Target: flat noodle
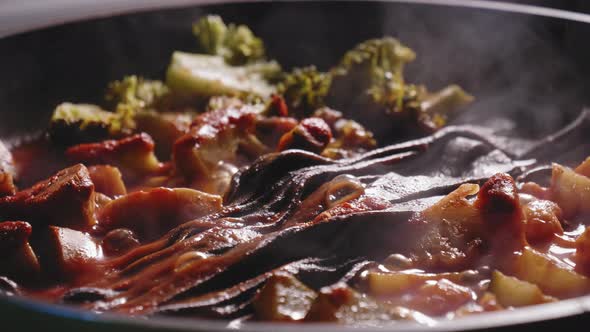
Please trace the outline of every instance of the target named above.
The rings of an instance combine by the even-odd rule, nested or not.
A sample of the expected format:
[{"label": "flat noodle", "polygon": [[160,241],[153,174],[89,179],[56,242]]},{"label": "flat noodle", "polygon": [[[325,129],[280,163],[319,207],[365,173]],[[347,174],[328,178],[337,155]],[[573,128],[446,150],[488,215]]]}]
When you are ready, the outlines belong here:
[{"label": "flat noodle", "polygon": [[[344,261],[363,259],[375,260],[396,249],[395,234],[403,233],[407,222],[415,211],[394,212],[396,205],[435,196],[445,195],[464,183],[481,183],[497,172],[508,172],[515,176],[521,173],[522,167],[533,164],[532,160],[515,160],[483,138],[479,140],[474,131],[461,128],[450,128],[430,138],[383,149],[355,159],[329,162],[312,154],[291,151],[273,156],[265,156],[237,177],[227,205],[221,213],[209,216],[197,223],[193,222],[181,226],[182,232],[192,232],[191,237],[172,238],[179,230],[170,232],[168,246],[136,262],[133,254],[128,262],[116,261],[121,272],[115,272],[92,287],[123,290],[115,296],[88,306],[93,309],[140,314],[159,312],[162,305],[168,313],[178,300],[227,288],[305,258],[324,259],[335,256]],[[354,207],[343,215],[325,220],[292,224],[289,218],[300,208],[303,201],[323,183],[344,174],[362,177],[383,174],[367,184],[363,198],[379,200],[381,213],[356,211]],[[189,262],[179,274],[173,269],[181,256],[190,251],[200,251],[208,257]],[[437,158],[448,150],[463,158],[444,159],[435,165],[428,161]],[[232,218],[233,222],[244,226],[240,228],[227,228],[220,222]],[[277,179],[276,184],[269,188],[264,185],[269,181],[258,181],[258,177]],[[303,167],[296,169],[280,165],[293,165],[294,157]],[[485,170],[479,167],[481,159],[488,160]],[[300,220],[313,220],[316,215],[312,214]],[[222,247],[228,248],[218,255],[214,252]],[[365,234],[361,238],[352,234]],[[428,174],[428,177],[411,174]],[[381,233],[382,239],[375,238]]]}]

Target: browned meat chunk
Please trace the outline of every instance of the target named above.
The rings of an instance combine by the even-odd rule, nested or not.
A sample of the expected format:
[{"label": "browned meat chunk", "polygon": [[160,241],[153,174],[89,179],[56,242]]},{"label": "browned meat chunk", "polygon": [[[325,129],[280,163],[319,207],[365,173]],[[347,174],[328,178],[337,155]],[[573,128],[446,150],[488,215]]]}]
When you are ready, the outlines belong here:
[{"label": "browned meat chunk", "polygon": [[281,137],[279,144],[278,150],[281,151],[288,149],[300,149],[318,153],[324,150],[324,149],[332,139],[332,133],[327,123],[323,120],[319,118],[308,118],[303,120],[292,130]]},{"label": "browned meat chunk", "polygon": [[41,250],[43,250],[42,261],[43,267],[52,273],[67,279],[75,278],[82,272],[90,271],[97,264],[90,264],[99,257],[99,248],[90,236],[85,233],[67,228],[50,226],[46,235],[46,243]]},{"label": "browned meat chunk", "polygon": [[247,106],[240,106],[217,109],[200,115],[193,121],[189,133],[184,135],[175,142],[173,149],[173,159],[176,170],[181,174],[190,179],[209,176],[216,168],[219,161],[234,162],[241,139],[249,133],[253,132],[256,118],[255,110]]},{"label": "browned meat chunk", "polygon": [[136,233],[141,240],[155,239],[181,223],[203,216],[221,209],[221,197],[186,188],[156,188],[146,191],[134,192],[112,201],[103,207],[97,214],[102,229],[109,230],[120,228],[127,228]]},{"label": "browned meat chunk", "polygon": [[29,244],[28,240],[32,231],[32,227],[29,223],[21,221],[0,222],[0,249],[3,253],[0,256],[0,275],[3,275],[20,280],[25,279],[31,279],[37,276],[40,270],[39,263],[35,254]]},{"label": "browned meat chunk", "polygon": [[23,219],[35,224],[66,226],[77,229],[88,229],[95,224],[94,213],[94,185],[91,180],[87,169],[84,165],[78,164],[61,171],[49,178],[36,184],[30,188],[19,192],[14,195],[0,198],[0,219]]},{"label": "browned meat chunk", "polygon": [[127,191],[124,182],[123,183],[122,175],[118,168],[108,165],[97,165],[88,167],[89,174],[95,186],[95,190],[100,193],[104,194],[110,197],[114,197],[124,195],[128,192]]}]

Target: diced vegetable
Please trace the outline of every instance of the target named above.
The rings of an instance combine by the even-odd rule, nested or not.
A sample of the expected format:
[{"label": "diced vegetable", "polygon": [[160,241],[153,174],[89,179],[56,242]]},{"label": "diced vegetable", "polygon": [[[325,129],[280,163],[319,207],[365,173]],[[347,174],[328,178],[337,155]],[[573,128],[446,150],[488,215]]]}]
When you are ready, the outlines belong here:
[{"label": "diced vegetable", "polygon": [[95,202],[94,197],[95,189],[86,167],[80,163],[61,171],[49,178],[36,184],[30,188],[19,192],[12,196],[0,198],[0,219],[25,219],[33,224],[46,225],[56,225],[79,229],[88,229],[96,223],[94,216]]},{"label": "diced vegetable", "polygon": [[118,113],[125,112],[119,108],[129,108],[126,111],[136,112],[142,109],[147,108],[155,107],[163,98],[169,94],[169,90],[161,81],[149,80],[133,75],[124,77],[122,80],[109,83],[106,94],[105,99],[114,105],[114,110]]},{"label": "diced vegetable", "polygon": [[290,73],[285,76],[278,86],[278,93],[283,96],[291,113],[298,118],[303,118],[311,115],[316,110],[325,105],[325,99],[331,84],[331,75],[327,73],[319,72],[315,66],[300,68],[296,68]]},{"label": "diced vegetable", "polygon": [[552,170],[551,189],[551,199],[557,203],[562,210],[565,218],[569,218],[581,214],[590,214],[590,178],[579,174],[568,168],[554,163]]},{"label": "diced vegetable", "polygon": [[583,175],[587,177],[590,177],[590,157],[588,157],[578,166],[575,168],[575,172],[581,175]]},{"label": "diced vegetable", "polygon": [[576,258],[579,263],[588,271],[590,271],[590,227],[587,227],[584,232],[580,235],[576,241]]},{"label": "diced vegetable", "polygon": [[228,64],[235,65],[241,65],[258,61],[263,60],[265,55],[264,45],[261,39],[255,36],[251,30],[245,25],[238,25],[232,24],[226,25],[220,17],[216,15],[208,15],[193,24],[193,33],[198,39],[201,50],[208,54],[222,56]]},{"label": "diced vegetable", "polygon": [[521,252],[523,253],[516,258],[514,276],[520,279],[537,285],[546,294],[558,297],[574,296],[586,292],[590,289],[590,280],[586,277],[576,272],[570,267],[556,261],[528,247]]},{"label": "diced vegetable", "polygon": [[333,130],[334,138],[322,153],[322,155],[333,159],[338,159],[352,157],[358,154],[368,151],[377,147],[377,143],[371,132],[367,130],[361,125],[355,121],[342,119],[335,121]]},{"label": "diced vegetable", "polygon": [[423,211],[422,215],[425,219],[435,221],[449,220],[461,225],[476,225],[481,222],[480,212],[466,197],[477,194],[479,190],[479,186],[475,184],[464,184],[449,194],[432,206]]},{"label": "diced vegetable", "polygon": [[540,288],[536,285],[529,282],[523,281],[517,278],[505,275],[497,270],[493,272],[489,290],[493,293],[500,304],[505,307],[517,307],[542,303],[546,302],[550,299],[543,294]]},{"label": "diced vegetable", "polygon": [[422,113],[421,120],[427,126],[435,130],[443,126],[446,122],[448,116],[458,109],[472,102],[474,98],[468,94],[460,87],[456,85],[450,85],[437,92],[427,94],[421,102],[419,108]]},{"label": "diced vegetable", "polygon": [[428,280],[432,280],[433,276],[416,273],[402,272],[393,272],[389,273],[374,271],[369,271],[366,278],[369,291],[374,295],[390,295],[404,292],[421,284]]},{"label": "diced vegetable", "polygon": [[217,211],[221,209],[221,197],[186,188],[177,188],[173,189],[163,188],[157,188],[144,191],[134,192],[112,201],[98,211],[97,216],[101,228],[107,231],[119,228],[126,228],[132,230],[142,240],[152,240],[161,236],[166,232],[182,223]]},{"label": "diced vegetable", "polygon": [[265,77],[269,71],[278,70],[278,65],[272,63],[264,64],[257,64],[235,67],[227,65],[222,57],[198,54],[193,54],[176,51],[173,55],[166,76],[166,83],[174,93],[185,98],[205,98],[222,95],[245,97],[251,96],[267,98],[274,92],[274,87],[268,83]]},{"label": "diced vegetable", "polygon": [[[451,86],[431,95],[423,86],[408,85],[404,82],[403,71],[405,64],[414,60],[414,52],[393,38],[387,37],[364,41],[345,54],[338,65],[331,70],[332,81],[325,102],[328,106],[336,108],[361,123],[373,132],[380,141],[390,141],[397,138],[416,136],[439,128],[444,125],[449,114],[457,108],[470,102],[473,98],[456,86]],[[362,116],[355,116],[362,109]]]},{"label": "diced vegetable", "polygon": [[52,140],[59,143],[66,144],[85,142],[102,139],[111,136],[116,136],[122,134],[126,129],[121,117],[114,113],[106,111],[96,105],[84,104],[62,103],[56,107],[51,119],[48,132]]},{"label": "diced vegetable", "polygon": [[317,293],[306,286],[298,280],[292,275],[285,273],[277,273],[268,279],[266,283],[256,296],[252,303],[257,318],[269,321],[298,321],[304,319],[317,295]]},{"label": "diced vegetable", "polygon": [[378,302],[364,294],[361,294],[344,284],[340,283],[332,286],[322,288],[319,294],[313,303],[305,320],[315,322],[337,322],[343,324],[378,324],[384,322],[393,320],[422,318],[424,316],[407,309],[393,306],[385,303]]},{"label": "diced vegetable", "polygon": [[563,229],[559,219],[561,215],[561,209],[553,202],[545,200],[535,200],[523,206],[523,210],[526,221],[526,235],[527,239],[530,243],[534,243],[551,239],[552,236],[563,233]]},{"label": "diced vegetable", "polygon": [[127,190],[123,181],[121,172],[115,167],[108,165],[97,165],[95,166],[90,166],[88,169],[89,175],[91,179],[95,186],[95,191],[102,193],[110,197],[114,197],[127,194]]}]

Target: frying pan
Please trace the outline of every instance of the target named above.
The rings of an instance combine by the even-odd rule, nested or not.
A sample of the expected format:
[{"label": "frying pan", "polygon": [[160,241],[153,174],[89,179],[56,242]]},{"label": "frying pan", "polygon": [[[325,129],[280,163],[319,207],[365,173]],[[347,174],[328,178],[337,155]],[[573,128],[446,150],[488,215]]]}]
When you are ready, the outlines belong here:
[{"label": "frying pan", "polygon": [[[455,118],[454,123],[475,122],[530,138],[541,137],[565,124],[590,101],[590,46],[587,39],[590,34],[590,16],[564,11],[486,1],[461,1],[413,0],[378,2],[286,2],[224,3],[220,1],[173,0],[169,1],[110,1],[92,5],[90,11],[74,11],[69,6],[41,16],[29,15],[31,20],[18,23],[0,43],[0,139],[10,142],[44,129],[54,106],[65,100],[73,102],[99,102],[107,82],[129,74],[138,74],[152,78],[162,77],[172,50],[194,51],[195,43],[190,32],[190,23],[204,13],[217,13],[229,21],[247,24],[266,41],[268,53],[287,67],[315,64],[323,70],[335,62],[343,52],[364,39],[386,35],[396,36],[419,53],[417,60],[408,67],[408,81],[428,84],[435,89],[452,82],[460,84],[478,98],[468,111]],[[227,322],[156,317],[149,319],[123,317],[110,314],[99,315],[70,308],[18,298],[0,297],[0,323],[3,329],[69,331],[220,331],[228,329]],[[442,321],[428,328],[432,331],[494,330],[583,329],[590,323],[590,296],[496,313],[487,313],[451,321]],[[292,325],[247,323],[238,327],[246,331],[347,331],[353,328],[330,325]],[[399,331],[421,331],[427,327],[411,323],[400,323],[385,329]],[[10,12],[0,13],[1,21],[15,23]],[[384,330],[377,327],[366,330]]]}]

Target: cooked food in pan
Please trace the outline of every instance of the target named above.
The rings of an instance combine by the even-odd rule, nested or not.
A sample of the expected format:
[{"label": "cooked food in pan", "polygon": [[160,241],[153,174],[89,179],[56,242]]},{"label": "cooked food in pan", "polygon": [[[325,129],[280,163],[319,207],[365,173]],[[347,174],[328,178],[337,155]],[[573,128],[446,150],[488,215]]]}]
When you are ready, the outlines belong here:
[{"label": "cooked food in pan", "polygon": [[344,54],[338,63],[326,70],[312,66],[287,70],[266,56],[264,44],[247,26],[226,24],[217,16],[206,16],[192,26],[200,53],[174,52],[163,82],[131,75],[108,85],[103,105],[63,103],[56,107],[46,132],[38,138],[0,146],[0,292],[82,307],[97,312],[112,312],[140,316],[167,315],[234,320],[301,322],[332,322],[360,325],[412,320],[423,323],[477,313],[551,302],[590,293],[590,230],[587,219],[590,212],[590,160],[578,159],[582,150],[586,151],[590,117],[586,112],[565,129],[538,142],[504,137],[486,127],[444,125],[474,98],[454,84],[435,92],[404,80],[404,65],[415,58],[414,52],[392,37],[366,40]]}]

